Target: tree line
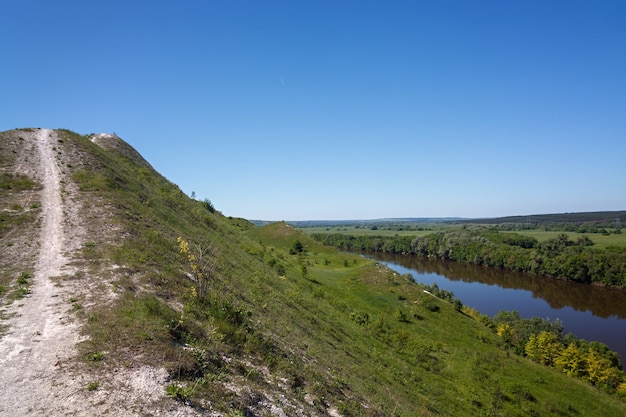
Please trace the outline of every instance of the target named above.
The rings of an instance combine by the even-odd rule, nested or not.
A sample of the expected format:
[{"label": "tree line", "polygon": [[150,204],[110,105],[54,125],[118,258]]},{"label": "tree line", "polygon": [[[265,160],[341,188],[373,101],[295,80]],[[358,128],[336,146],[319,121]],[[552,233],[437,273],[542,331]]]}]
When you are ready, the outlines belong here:
[{"label": "tree line", "polygon": [[626,287],[626,249],[620,247],[594,248],[593,243],[586,235],[572,241],[564,232],[554,238],[539,242],[535,238],[514,233],[480,229],[439,232],[420,237],[329,234],[313,234],[314,238],[322,243],[350,251],[368,251],[418,255],[437,258],[542,275],[548,275],[583,283],[595,283],[617,287]]},{"label": "tree line", "polygon": [[494,328],[506,347],[543,365],[555,368],[566,374],[586,381],[611,393],[616,392],[621,396],[626,395],[626,375],[622,369],[619,354],[611,350],[603,343],[578,339],[571,334],[565,334],[562,323],[558,320],[552,321],[535,317],[530,319],[523,319],[516,310],[511,312],[501,311],[492,318],[489,325]]}]

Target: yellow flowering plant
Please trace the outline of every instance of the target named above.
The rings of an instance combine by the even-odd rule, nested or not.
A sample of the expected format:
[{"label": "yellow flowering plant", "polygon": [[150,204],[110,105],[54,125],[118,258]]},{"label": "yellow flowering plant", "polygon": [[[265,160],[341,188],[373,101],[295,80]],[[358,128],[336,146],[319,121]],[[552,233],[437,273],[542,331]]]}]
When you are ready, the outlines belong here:
[{"label": "yellow flowering plant", "polygon": [[177,240],[180,253],[186,257],[189,266],[191,270],[191,278],[195,281],[196,285],[191,289],[191,296],[194,300],[199,297],[205,297],[208,293],[211,276],[212,268],[205,256],[211,252],[211,245],[207,245],[203,246],[197,245],[191,248],[188,242],[179,236]]}]

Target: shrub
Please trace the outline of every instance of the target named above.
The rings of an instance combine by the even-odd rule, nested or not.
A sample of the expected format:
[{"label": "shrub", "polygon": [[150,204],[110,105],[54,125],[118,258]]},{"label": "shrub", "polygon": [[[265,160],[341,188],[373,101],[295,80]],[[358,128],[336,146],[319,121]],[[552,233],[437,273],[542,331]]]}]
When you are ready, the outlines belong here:
[{"label": "shrub", "polygon": [[395,310],[394,316],[398,321],[406,323],[410,322],[408,316],[405,311],[399,308]]},{"label": "shrub", "polygon": [[205,198],[202,202],[203,207],[208,211],[212,213],[214,213],[215,212],[215,208],[210,200],[206,199]]},{"label": "shrub", "polygon": [[359,325],[363,326],[367,326],[369,323],[369,315],[367,312],[361,313],[363,312],[353,312],[351,313],[350,314],[350,319]]},{"label": "shrub", "polygon": [[422,298],[423,299],[421,303],[423,307],[432,312],[439,312],[440,308],[436,300],[430,296]]},{"label": "shrub", "polygon": [[214,251],[213,244],[209,243],[203,244],[197,244],[192,247],[182,237],[178,237],[177,240],[180,253],[186,257],[189,266],[191,270],[191,276],[196,285],[196,297],[205,298],[208,294],[209,290],[209,286],[213,278],[213,274],[215,269],[215,264],[210,261],[209,257],[214,256]]},{"label": "shrub", "polygon": [[304,251],[304,247],[302,243],[298,240],[296,240],[292,246],[289,253],[293,255],[294,254],[298,254],[303,252]]}]

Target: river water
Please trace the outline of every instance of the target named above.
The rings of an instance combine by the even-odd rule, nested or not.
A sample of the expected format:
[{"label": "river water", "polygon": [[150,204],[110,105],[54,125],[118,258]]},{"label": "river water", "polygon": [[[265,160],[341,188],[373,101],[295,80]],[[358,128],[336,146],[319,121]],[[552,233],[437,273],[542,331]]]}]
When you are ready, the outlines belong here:
[{"label": "river water", "polygon": [[382,262],[391,268],[402,274],[411,273],[417,282],[428,284],[436,283],[439,287],[453,292],[464,304],[490,316],[495,315],[499,310],[518,311],[523,318],[538,317],[562,320],[566,333],[571,332],[578,338],[605,343],[612,350],[620,354],[623,367],[626,361],[626,290],[601,287],[564,281],[549,277],[514,272],[462,263],[445,261],[416,256],[378,253],[369,253],[363,256]]}]

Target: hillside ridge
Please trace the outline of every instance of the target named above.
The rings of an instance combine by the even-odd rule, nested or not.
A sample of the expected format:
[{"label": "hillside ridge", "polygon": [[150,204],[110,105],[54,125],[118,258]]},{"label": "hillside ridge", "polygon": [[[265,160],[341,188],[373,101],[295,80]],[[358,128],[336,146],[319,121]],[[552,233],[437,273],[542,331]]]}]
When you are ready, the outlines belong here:
[{"label": "hillside ridge", "polygon": [[[27,253],[37,259],[26,269],[33,272],[22,273],[22,279],[29,282],[23,297],[2,308],[0,317],[8,318],[1,324],[5,331],[0,340],[0,416],[59,415],[91,416],[116,414],[115,410],[128,415],[141,415],[131,411],[134,407],[123,406],[126,400],[146,405],[142,398],[156,399],[165,397],[163,385],[168,377],[162,370],[147,368],[115,377],[127,379],[125,385],[119,384],[118,389],[97,397],[87,396],[84,388],[89,380],[99,378],[76,363],[78,343],[86,337],[80,333],[81,322],[72,313],[69,303],[78,299],[91,284],[83,280],[66,280],[62,284],[60,278],[83,274],[70,262],[75,250],[83,245],[86,239],[91,238],[81,226],[80,219],[67,216],[79,216],[84,203],[76,194],[76,188],[69,175],[63,171],[65,166],[71,164],[78,155],[62,155],[58,147],[64,140],[54,129],[24,129],[10,132],[18,145],[14,153],[20,156],[11,173],[15,176],[28,175],[42,185],[33,200],[41,209],[39,219],[29,225],[31,230],[20,231],[36,240],[35,251]],[[163,409],[164,414],[175,410],[177,415],[196,414],[191,411],[182,412],[178,403]],[[3,171],[8,172],[10,167],[5,165]],[[99,141],[94,141],[100,146],[107,146]]]}]

